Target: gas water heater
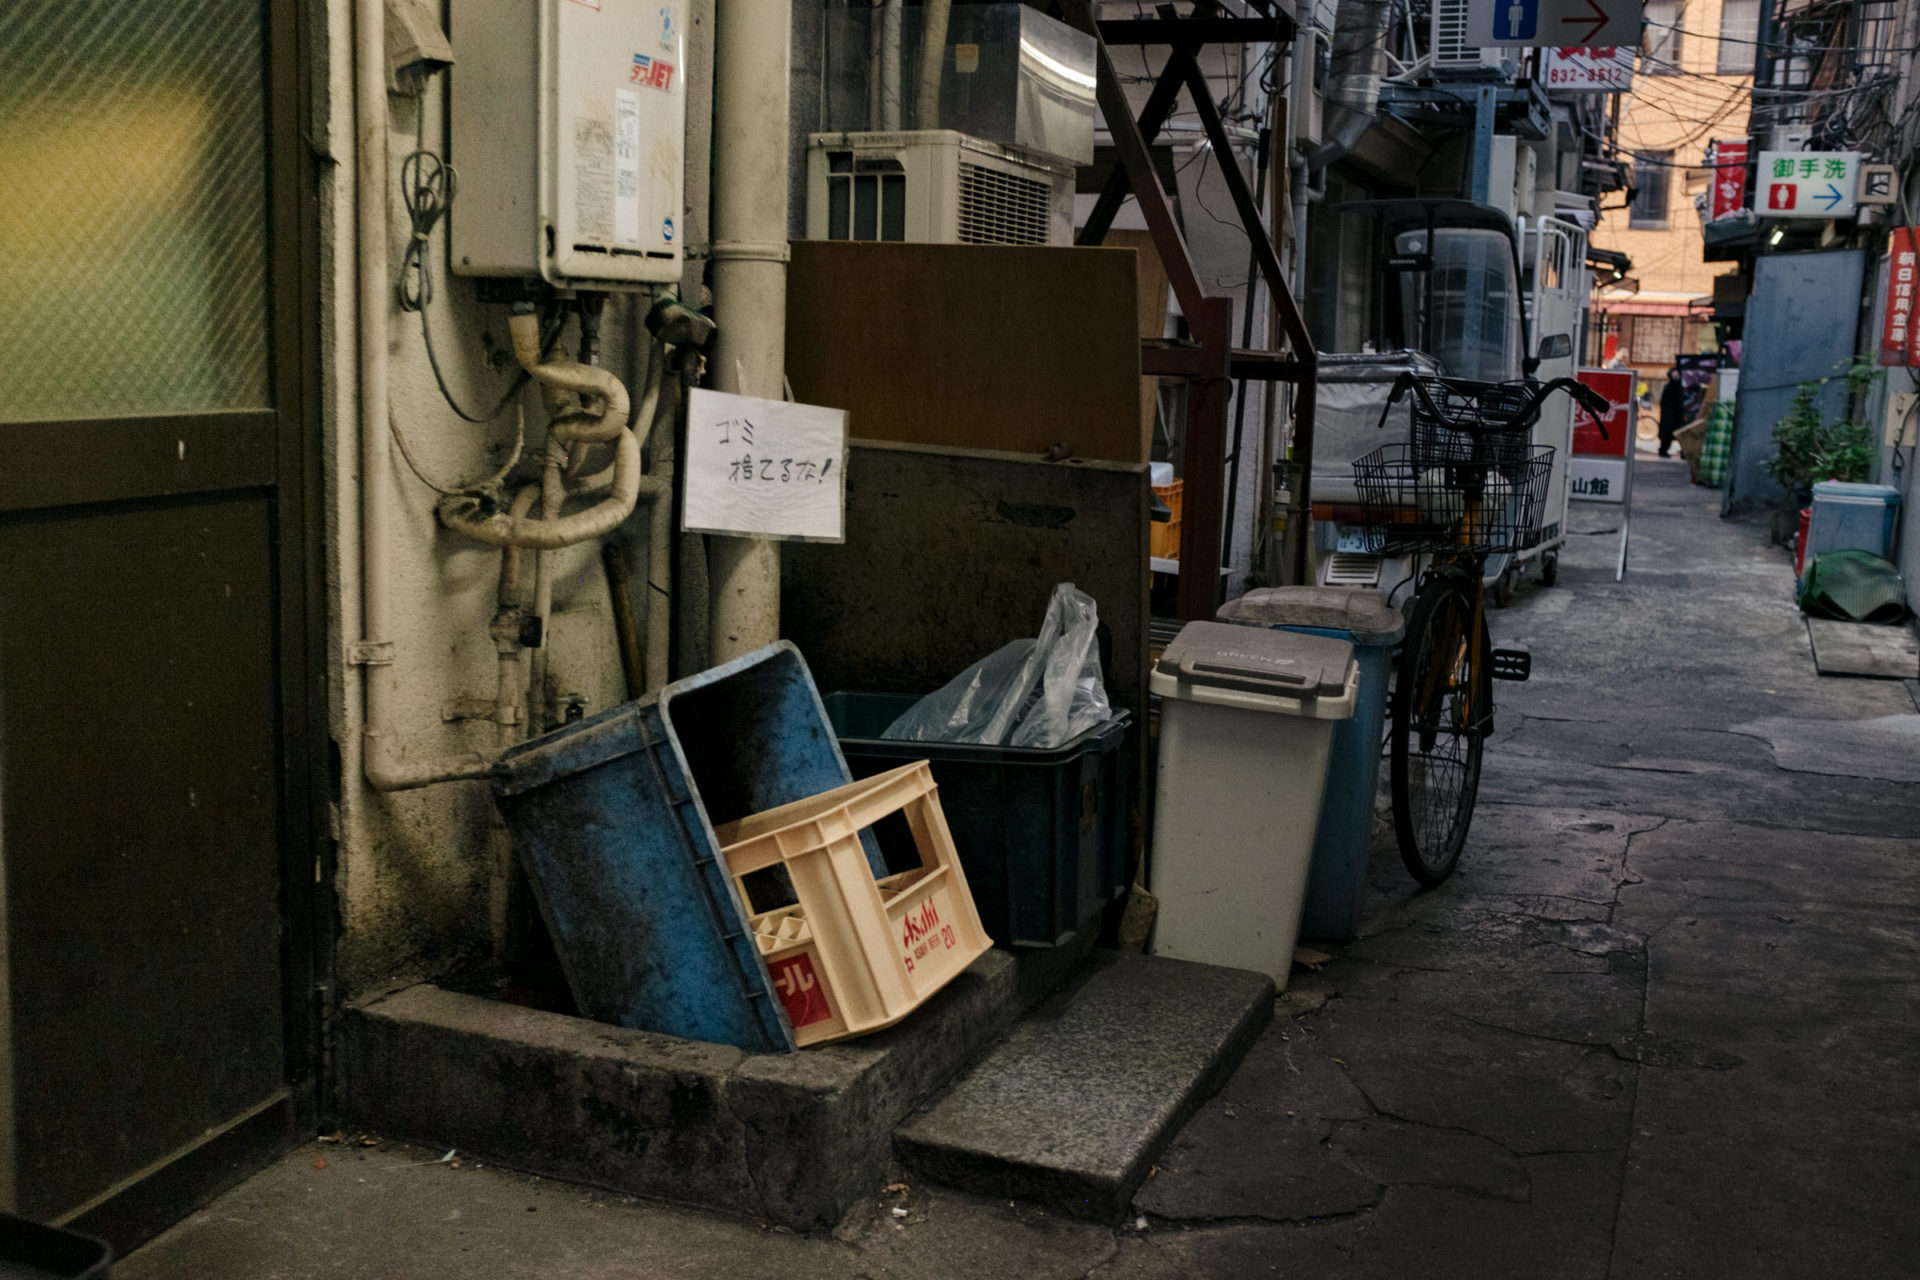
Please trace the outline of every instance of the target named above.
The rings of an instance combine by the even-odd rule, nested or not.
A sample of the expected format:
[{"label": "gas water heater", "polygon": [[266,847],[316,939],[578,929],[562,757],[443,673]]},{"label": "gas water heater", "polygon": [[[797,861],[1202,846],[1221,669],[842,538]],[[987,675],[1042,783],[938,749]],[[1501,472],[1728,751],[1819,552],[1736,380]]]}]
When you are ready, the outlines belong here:
[{"label": "gas water heater", "polygon": [[452,269],[463,275],[543,280],[556,287],[607,290],[678,281],[680,274],[685,97],[686,0],[451,0],[449,18],[457,61],[451,71],[450,156],[459,176],[459,199],[450,212]]}]

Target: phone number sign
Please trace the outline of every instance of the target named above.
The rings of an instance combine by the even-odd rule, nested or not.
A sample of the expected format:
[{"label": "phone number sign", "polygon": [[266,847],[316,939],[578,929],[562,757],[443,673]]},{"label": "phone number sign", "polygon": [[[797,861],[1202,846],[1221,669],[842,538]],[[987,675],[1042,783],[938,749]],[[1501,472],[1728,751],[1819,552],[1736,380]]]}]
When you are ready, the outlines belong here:
[{"label": "phone number sign", "polygon": [[1547,60],[1547,85],[1553,91],[1578,93],[1602,93],[1629,92],[1632,86],[1635,64],[1635,48],[1629,45],[1614,46],[1569,46],[1549,50]]}]

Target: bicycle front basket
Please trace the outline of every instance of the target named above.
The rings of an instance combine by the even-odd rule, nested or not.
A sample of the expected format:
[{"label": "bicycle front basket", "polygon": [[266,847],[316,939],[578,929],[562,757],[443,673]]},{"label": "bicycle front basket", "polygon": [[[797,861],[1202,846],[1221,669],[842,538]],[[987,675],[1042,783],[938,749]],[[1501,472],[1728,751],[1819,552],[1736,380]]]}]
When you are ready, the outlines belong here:
[{"label": "bicycle front basket", "polygon": [[1541,516],[1554,453],[1551,446],[1530,446],[1522,458],[1455,461],[1422,457],[1413,445],[1385,445],[1353,462],[1368,551],[1389,556],[1447,552],[1478,554],[1518,551],[1531,544]]}]

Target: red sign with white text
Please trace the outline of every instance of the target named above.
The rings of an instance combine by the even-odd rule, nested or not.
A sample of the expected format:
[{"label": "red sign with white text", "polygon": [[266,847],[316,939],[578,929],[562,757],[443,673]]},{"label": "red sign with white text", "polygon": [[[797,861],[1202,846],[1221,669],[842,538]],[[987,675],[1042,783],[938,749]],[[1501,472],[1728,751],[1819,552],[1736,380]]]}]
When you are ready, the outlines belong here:
[{"label": "red sign with white text", "polygon": [[1574,374],[1578,380],[1604,397],[1612,407],[1604,422],[1606,434],[1604,438],[1585,410],[1576,406],[1572,450],[1575,454],[1625,458],[1631,446],[1630,403],[1633,397],[1634,373],[1627,370],[1580,369]]},{"label": "red sign with white text", "polygon": [[796,1030],[820,1021],[830,1020],[834,1015],[809,955],[799,951],[770,965],[770,974],[791,1026]]},{"label": "red sign with white text", "polygon": [[1916,291],[1920,289],[1920,229],[1905,227],[1894,229],[1891,236],[1885,314],[1879,361],[1882,365],[1920,365],[1920,329],[1915,326]]},{"label": "red sign with white text", "polygon": [[1713,144],[1709,163],[1713,166],[1713,190],[1709,221],[1717,221],[1739,214],[1746,202],[1746,167],[1748,159],[1748,140],[1742,139],[1733,141],[1717,141]]}]

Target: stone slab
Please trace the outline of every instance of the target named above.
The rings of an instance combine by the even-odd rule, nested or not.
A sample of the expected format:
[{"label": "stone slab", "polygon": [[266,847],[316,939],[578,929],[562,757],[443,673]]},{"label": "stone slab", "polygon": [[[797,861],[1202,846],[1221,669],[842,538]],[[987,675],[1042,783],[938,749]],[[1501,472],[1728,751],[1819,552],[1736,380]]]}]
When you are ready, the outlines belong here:
[{"label": "stone slab", "polygon": [[1808,618],[1808,629],[1817,667],[1822,675],[1848,675],[1897,679],[1920,679],[1920,646],[1911,628],[1904,625],[1887,626]]},{"label": "stone slab", "polygon": [[1075,989],[1059,993],[1027,1019],[949,1089],[895,1131],[895,1151],[903,1164],[932,1180],[1000,1197],[1025,1197],[1071,1215],[1109,1221],[1121,1218],[1156,1157],[1199,1104],[1219,1090],[1272,1018],[1274,987],[1267,975],[1151,957],[1101,953],[1090,977]]},{"label": "stone slab", "polygon": [[1828,720],[1772,717],[1736,726],[1734,731],[1768,741],[1780,768],[1794,772],[1883,780],[1906,783],[1920,782],[1920,714],[1897,714],[1860,720]]},{"label": "stone slab", "polygon": [[1018,953],[990,951],[904,1023],[873,1036],[790,1054],[755,1055],[419,985],[343,1012],[337,1045],[342,1120],[377,1133],[456,1148],[526,1171],[741,1214],[801,1231],[833,1227],[853,1203],[885,1184],[893,1126],[1073,972],[1093,946],[1090,928],[1068,947]]}]

